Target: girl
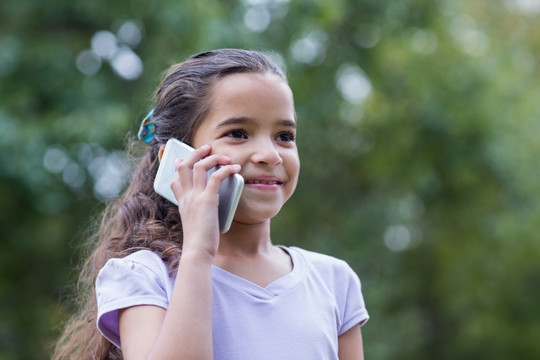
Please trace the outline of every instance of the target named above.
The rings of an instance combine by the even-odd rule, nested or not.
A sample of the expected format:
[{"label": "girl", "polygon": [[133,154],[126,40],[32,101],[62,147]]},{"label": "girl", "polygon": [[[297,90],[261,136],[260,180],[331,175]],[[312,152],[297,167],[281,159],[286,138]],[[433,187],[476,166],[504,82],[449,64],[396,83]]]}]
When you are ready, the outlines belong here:
[{"label": "girl", "polygon": [[[155,107],[141,126],[140,138],[149,144],[148,150],[136,170],[125,195],[105,210],[94,252],[83,269],[82,278],[90,284],[89,296],[81,313],[69,323],[57,347],[55,358],[98,359],[363,359],[363,350],[360,326],[368,319],[358,277],[344,261],[298,248],[272,245],[270,233],[270,221],[294,192],[297,182],[300,164],[295,142],[296,118],[292,93],[283,72],[264,54],[245,50],[223,49],[195,55],[170,70],[155,93]],[[187,159],[176,161],[176,174],[171,186],[178,203],[177,207],[154,192],[152,185],[166,141],[175,137],[197,148]],[[240,173],[246,182],[230,231],[221,235],[218,228],[218,192],[221,182],[232,173]],[[206,172],[218,164],[219,169],[207,179]]]}]

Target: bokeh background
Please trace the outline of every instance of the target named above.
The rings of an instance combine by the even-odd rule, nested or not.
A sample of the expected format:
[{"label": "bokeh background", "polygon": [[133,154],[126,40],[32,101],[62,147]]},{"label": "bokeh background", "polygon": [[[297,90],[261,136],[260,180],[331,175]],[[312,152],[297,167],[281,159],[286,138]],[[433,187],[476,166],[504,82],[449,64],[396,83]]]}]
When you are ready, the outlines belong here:
[{"label": "bokeh background", "polygon": [[128,160],[123,148],[127,138],[135,136],[139,123],[152,105],[151,95],[167,67],[194,53],[212,48],[235,47],[272,51],[275,59],[286,69],[295,97],[299,121],[299,147],[302,165],[298,191],[273,223],[274,243],[299,246],[344,258],[359,273],[371,318],[363,330],[366,359],[540,359],[540,0],[225,0],[127,0],[105,1],[53,0],[1,0],[0,11],[0,360],[47,359],[56,338],[74,306],[70,302],[88,228],[105,203],[119,195],[127,180]]}]

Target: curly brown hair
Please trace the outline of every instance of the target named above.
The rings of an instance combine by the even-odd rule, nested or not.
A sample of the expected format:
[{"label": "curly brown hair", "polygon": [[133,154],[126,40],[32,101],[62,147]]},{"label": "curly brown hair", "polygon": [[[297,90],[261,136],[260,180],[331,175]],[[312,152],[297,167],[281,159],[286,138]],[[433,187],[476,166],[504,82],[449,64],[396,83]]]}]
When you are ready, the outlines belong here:
[{"label": "curly brown hair", "polygon": [[154,192],[153,183],[159,164],[159,149],[171,138],[180,139],[189,144],[195,131],[211,107],[212,85],[223,76],[239,73],[274,73],[287,82],[286,76],[268,55],[260,52],[236,49],[220,49],[197,54],[174,66],[168,71],[154,95],[155,105],[152,120],[156,127],[154,136],[142,157],[137,157],[138,164],[133,172],[130,184],[121,197],[108,205],[102,214],[95,233],[89,240],[91,252],[82,266],[77,288],[77,302],[79,310],[67,323],[56,347],[53,359],[123,359],[121,351],[100,334],[96,326],[97,306],[94,285],[98,272],[109,259],[124,257],[138,250],[147,249],[157,253],[169,267],[172,274],[177,268],[182,246],[182,225],[177,207]]}]

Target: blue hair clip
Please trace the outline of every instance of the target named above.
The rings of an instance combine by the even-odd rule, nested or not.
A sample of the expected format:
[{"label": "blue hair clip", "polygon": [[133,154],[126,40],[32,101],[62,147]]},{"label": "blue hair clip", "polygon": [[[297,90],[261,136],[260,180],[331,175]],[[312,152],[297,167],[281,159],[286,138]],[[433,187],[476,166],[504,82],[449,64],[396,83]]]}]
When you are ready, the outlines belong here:
[{"label": "blue hair clip", "polygon": [[143,120],[140,127],[138,134],[138,139],[143,141],[146,143],[150,142],[153,138],[155,134],[155,126],[156,125],[151,122],[154,110],[153,108]]}]

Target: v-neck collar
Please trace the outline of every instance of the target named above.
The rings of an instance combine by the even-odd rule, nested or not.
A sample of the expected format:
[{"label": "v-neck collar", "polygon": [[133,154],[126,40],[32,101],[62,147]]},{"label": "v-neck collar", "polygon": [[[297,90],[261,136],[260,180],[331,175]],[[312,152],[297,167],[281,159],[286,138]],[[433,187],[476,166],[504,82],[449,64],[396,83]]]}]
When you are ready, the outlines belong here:
[{"label": "v-neck collar", "polygon": [[292,271],[277,279],[265,287],[262,287],[250,281],[212,264],[212,279],[228,286],[248,294],[259,299],[271,299],[282,295],[295,288],[305,276],[306,266],[304,258],[299,252],[294,249],[281,246],[280,247],[290,255],[293,266]]}]

